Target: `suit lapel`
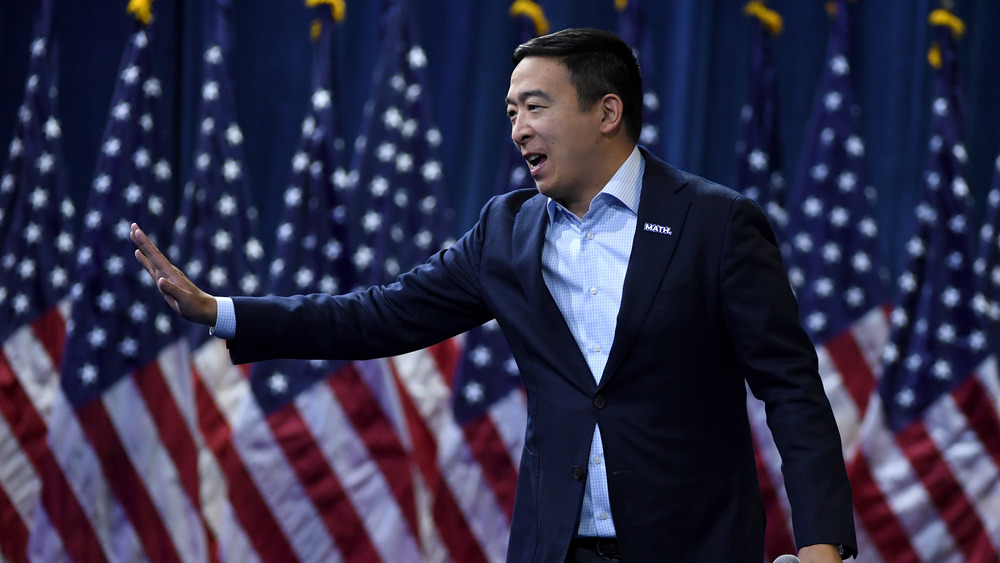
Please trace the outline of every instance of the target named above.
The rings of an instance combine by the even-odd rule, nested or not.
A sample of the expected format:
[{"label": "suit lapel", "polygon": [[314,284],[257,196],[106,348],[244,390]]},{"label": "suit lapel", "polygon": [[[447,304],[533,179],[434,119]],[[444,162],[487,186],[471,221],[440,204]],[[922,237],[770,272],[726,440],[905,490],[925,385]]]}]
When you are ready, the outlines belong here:
[{"label": "suit lapel", "polygon": [[602,387],[618,369],[626,357],[644,320],[676,246],[690,203],[690,192],[682,189],[687,182],[676,170],[642,150],[646,165],[639,205],[636,229],[623,287],[623,296],[618,316],[614,341],[600,384]]},{"label": "suit lapel", "polygon": [[525,293],[529,314],[533,315],[539,328],[537,336],[548,341],[547,348],[562,356],[563,363],[567,366],[566,374],[582,389],[593,389],[594,381],[591,371],[574,337],[547,286],[542,275],[542,252],[547,224],[546,197],[537,196],[528,200],[516,216],[512,231],[513,264],[516,275]]}]

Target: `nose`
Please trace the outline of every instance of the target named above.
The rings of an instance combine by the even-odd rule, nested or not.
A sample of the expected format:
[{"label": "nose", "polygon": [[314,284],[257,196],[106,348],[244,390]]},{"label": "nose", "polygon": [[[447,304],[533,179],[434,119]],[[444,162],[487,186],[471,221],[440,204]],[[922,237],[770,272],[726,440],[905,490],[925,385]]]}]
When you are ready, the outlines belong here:
[{"label": "nose", "polygon": [[520,145],[527,141],[531,136],[531,129],[526,120],[518,117],[514,119],[512,124],[511,137],[513,141],[516,145]]}]

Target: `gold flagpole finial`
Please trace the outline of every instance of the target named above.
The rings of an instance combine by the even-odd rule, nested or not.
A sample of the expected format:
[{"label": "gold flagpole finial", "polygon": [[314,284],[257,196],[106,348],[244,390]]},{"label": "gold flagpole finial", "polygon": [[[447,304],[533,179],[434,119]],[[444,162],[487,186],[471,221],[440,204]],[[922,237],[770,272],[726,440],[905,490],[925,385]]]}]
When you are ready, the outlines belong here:
[{"label": "gold flagpole finial", "polygon": [[616,10],[620,12],[625,10],[627,8],[628,4],[628,0],[615,0],[615,6]]},{"label": "gold flagpole finial", "polygon": [[743,9],[744,14],[758,19],[764,26],[767,31],[772,35],[777,35],[781,33],[783,26],[783,21],[781,16],[776,12],[766,7],[763,1],[757,0],[752,0],[745,5]]},{"label": "gold flagpole finial", "polygon": [[143,23],[148,25],[151,19],[152,13],[151,5],[153,0],[129,0],[127,8],[127,12],[133,15],[135,18]]},{"label": "gold flagpole finial", "polygon": [[535,25],[536,35],[546,35],[549,31],[549,24],[540,5],[536,2],[531,0],[517,0],[510,6],[509,13],[510,17],[529,16]]},{"label": "gold flagpole finial", "polygon": [[[346,13],[346,4],[345,0],[305,0],[305,5],[310,8],[325,5],[329,5],[331,10],[332,18],[335,23],[339,23],[343,21]],[[313,21],[310,30],[311,39],[314,41],[318,39],[322,30],[322,22],[318,19]]]}]

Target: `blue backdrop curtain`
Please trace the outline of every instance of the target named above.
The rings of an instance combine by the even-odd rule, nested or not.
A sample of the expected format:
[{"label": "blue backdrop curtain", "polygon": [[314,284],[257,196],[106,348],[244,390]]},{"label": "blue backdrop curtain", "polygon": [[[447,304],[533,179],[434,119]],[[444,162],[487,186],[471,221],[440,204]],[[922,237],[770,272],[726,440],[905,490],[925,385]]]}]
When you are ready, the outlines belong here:
[{"label": "blue backdrop curtain", "polygon": [[[509,131],[503,101],[511,68],[510,54],[518,39],[518,24],[507,15],[509,0],[410,0],[428,60],[433,112],[443,134],[444,172],[459,230],[467,230],[493,189]],[[902,266],[904,241],[911,231],[914,200],[924,163],[930,106],[930,73],[926,55],[932,36],[926,17],[940,2],[927,0],[859,0],[852,4],[851,61],[862,119],[871,183],[879,193],[882,259],[894,275]],[[750,23],[741,11],[743,0],[665,0],[646,4],[649,41],[653,47],[653,68],[646,69],[662,105],[660,127],[664,158],[675,165],[723,183],[732,184],[740,107],[745,102]],[[247,171],[255,202],[261,211],[262,242],[271,244],[291,161],[309,99],[311,53],[308,27],[316,14],[300,0],[234,0],[232,8],[232,53],[230,61],[238,119],[244,134]],[[81,207],[86,200],[123,45],[131,25],[125,1],[77,2],[56,1],[55,34],[59,43],[58,75],[65,158],[74,198]],[[969,158],[968,177],[980,219],[1000,142],[1000,16],[997,0],[955,0],[954,11],[969,27],[958,46]],[[188,177],[197,124],[193,123],[199,94],[203,33],[211,6],[208,0],[155,0],[156,66],[164,87],[164,148],[175,169],[174,182]],[[827,23],[823,0],[771,0],[767,5],[783,15],[786,26],[774,45],[780,103],[779,112],[786,178],[794,175],[826,45]],[[377,45],[379,1],[347,0],[347,18],[337,31],[338,114],[349,144],[358,130]],[[0,0],[0,165],[4,161],[23,91],[36,1]],[[542,0],[553,30],[578,25],[618,29],[614,0]]]}]

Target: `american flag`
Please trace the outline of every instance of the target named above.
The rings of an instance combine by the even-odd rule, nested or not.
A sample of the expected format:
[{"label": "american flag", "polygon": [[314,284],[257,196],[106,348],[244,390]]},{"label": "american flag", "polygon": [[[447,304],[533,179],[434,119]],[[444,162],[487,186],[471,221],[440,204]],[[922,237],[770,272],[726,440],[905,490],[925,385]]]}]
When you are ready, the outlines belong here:
[{"label": "american flag", "polygon": [[987,206],[984,222],[981,227],[978,256],[974,266],[978,283],[978,292],[975,298],[976,311],[986,330],[991,353],[1000,357],[1000,156],[997,156],[992,184],[987,197]]},{"label": "american flag", "polygon": [[[59,386],[59,367],[62,354],[75,247],[75,209],[67,194],[66,184],[61,173],[61,130],[56,111],[56,80],[52,70],[56,47],[51,33],[52,1],[41,2],[33,33],[24,99],[13,134],[7,164],[0,177],[0,358],[0,529],[0,559],[11,561],[27,560],[29,535],[36,512],[53,511],[52,498],[46,506],[39,508],[42,473],[56,465],[46,440],[53,397]],[[67,513],[79,509],[66,502]]]},{"label": "american flag", "polygon": [[[749,2],[743,12],[752,17],[748,85],[748,100],[741,109],[739,139],[736,146],[736,177],[734,188],[760,204],[767,214],[775,230],[781,233],[787,226],[788,218],[785,209],[785,180],[783,174],[780,141],[778,136],[777,95],[776,75],[771,48],[771,39],[780,33],[782,24],[780,14],[763,6],[762,2]],[[787,256],[788,246],[783,244],[783,253]]]},{"label": "american flag", "polygon": [[659,131],[660,107],[659,97],[655,90],[649,86],[654,80],[649,71],[655,67],[654,51],[650,41],[652,34],[647,33],[648,19],[644,17],[643,0],[615,0],[615,5],[619,13],[619,35],[631,48],[644,72],[643,113],[643,123],[639,143],[655,154],[660,153],[661,143]]},{"label": "american flag", "polygon": [[189,445],[177,431],[186,421],[182,407],[183,386],[177,384],[177,371],[184,366],[173,343],[172,314],[155,292],[147,275],[131,257],[130,224],[140,220],[153,235],[166,229],[170,215],[171,169],[160,153],[156,126],[161,85],[152,71],[150,48],[152,29],[138,20],[125,48],[78,243],[71,310],[61,364],[59,388],[53,394],[47,442],[55,461],[42,471],[41,503],[34,515],[28,549],[32,556],[45,560],[68,558],[87,561],[144,559],[185,560],[205,557],[208,539],[198,506],[199,489]]},{"label": "american flag", "polygon": [[850,467],[859,527],[865,530],[868,542],[861,546],[866,561],[1000,561],[1000,422],[997,411],[1000,395],[995,357],[988,356],[986,338],[973,309],[975,284],[969,211],[973,202],[962,172],[967,158],[961,132],[962,116],[954,48],[955,17],[943,10],[933,12],[935,40],[930,59],[936,64],[928,160],[917,208],[914,234],[907,244],[908,266],[899,279],[899,299],[891,317],[891,339],[883,353],[884,370],[864,421],[858,454]]},{"label": "american flag", "polygon": [[[816,345],[820,373],[840,431],[846,459],[857,449],[860,428],[879,369],[879,357],[889,333],[885,302],[887,298],[883,278],[875,264],[878,254],[878,229],[875,217],[875,189],[867,184],[864,162],[865,146],[860,134],[859,110],[853,92],[848,44],[849,30],[846,2],[838,2],[831,14],[827,54],[807,132],[804,150],[789,199],[787,228],[784,235],[789,278],[798,300],[804,327]],[[794,550],[788,501],[784,491],[780,457],[767,430],[764,414],[757,401],[748,402],[757,447],[758,469],[769,515],[766,550],[771,557]],[[758,182],[768,183],[769,173],[755,169],[753,163],[770,160],[768,154],[755,155],[750,150],[748,165]]]}]

